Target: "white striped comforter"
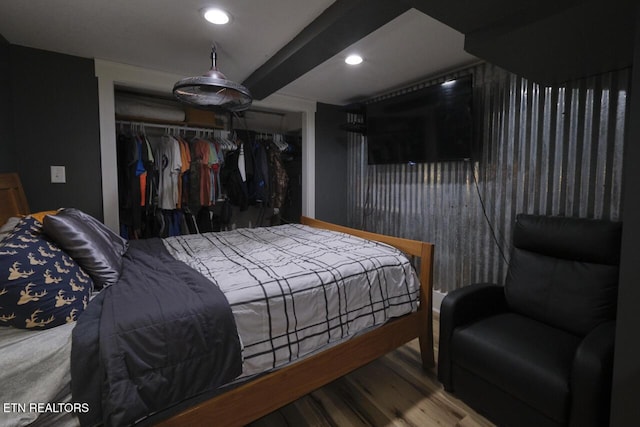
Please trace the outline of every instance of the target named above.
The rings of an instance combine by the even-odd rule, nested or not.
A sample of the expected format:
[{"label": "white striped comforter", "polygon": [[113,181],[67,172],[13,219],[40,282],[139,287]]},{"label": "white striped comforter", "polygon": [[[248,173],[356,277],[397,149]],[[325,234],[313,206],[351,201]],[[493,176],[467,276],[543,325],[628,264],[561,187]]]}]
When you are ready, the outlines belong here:
[{"label": "white striped comforter", "polygon": [[348,235],[295,224],[164,238],[165,246],[172,255],[206,276],[224,292],[231,306],[243,347],[243,377],[279,367],[322,348],[353,336],[361,331],[417,309],[419,296],[419,281],[408,259],[399,251],[389,246]]}]

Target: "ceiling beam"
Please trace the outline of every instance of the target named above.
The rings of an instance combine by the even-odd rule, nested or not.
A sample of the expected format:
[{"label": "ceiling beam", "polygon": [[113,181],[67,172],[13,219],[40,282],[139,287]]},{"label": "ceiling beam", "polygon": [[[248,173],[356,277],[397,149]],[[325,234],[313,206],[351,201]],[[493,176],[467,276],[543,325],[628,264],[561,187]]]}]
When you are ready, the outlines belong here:
[{"label": "ceiling beam", "polygon": [[[243,83],[257,100],[261,100],[282,88],[411,8],[415,8],[465,34],[465,48],[468,52],[539,83],[550,84],[590,75],[628,65],[629,38],[630,28],[625,17],[634,0],[610,0],[612,4],[603,15],[598,9],[605,0],[540,0],[536,2],[514,2],[510,0],[447,0],[337,0],[287,44],[250,75]],[[590,55],[589,51],[596,48],[600,56]],[[603,27],[604,15],[607,25]]]},{"label": "ceiling beam", "polygon": [[587,0],[573,3],[571,7],[555,11],[534,21],[519,25],[508,22],[503,25],[490,28],[485,28],[466,34],[465,41],[465,50],[527,79],[545,86],[551,86],[616,70],[631,67],[633,60],[633,53],[635,30],[635,9],[637,0]]},{"label": "ceiling beam", "polygon": [[411,0],[413,7],[466,35],[476,31],[506,26],[513,27],[520,27],[559,13],[565,10],[588,1],[589,0],[536,0],[535,2],[527,1],[499,0],[485,0],[481,1],[473,0]]},{"label": "ceiling beam", "polygon": [[287,44],[250,75],[242,84],[250,90],[255,99],[261,100],[290,83],[351,45],[411,8],[411,2],[407,0],[337,0]]},{"label": "ceiling beam", "polygon": [[413,7],[465,34],[465,50],[469,53],[542,85],[553,85],[631,66],[635,30],[634,19],[637,0],[544,0],[521,2],[510,0],[447,0],[412,0]]}]

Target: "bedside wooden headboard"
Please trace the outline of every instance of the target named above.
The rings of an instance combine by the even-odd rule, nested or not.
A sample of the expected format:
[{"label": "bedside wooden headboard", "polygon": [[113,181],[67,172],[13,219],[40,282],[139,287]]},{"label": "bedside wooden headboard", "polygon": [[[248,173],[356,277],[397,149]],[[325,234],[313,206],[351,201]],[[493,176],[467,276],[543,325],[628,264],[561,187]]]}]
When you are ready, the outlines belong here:
[{"label": "bedside wooden headboard", "polygon": [[29,214],[30,212],[25,194],[18,173],[0,173],[0,225],[4,224],[8,218],[16,216],[25,215]]}]

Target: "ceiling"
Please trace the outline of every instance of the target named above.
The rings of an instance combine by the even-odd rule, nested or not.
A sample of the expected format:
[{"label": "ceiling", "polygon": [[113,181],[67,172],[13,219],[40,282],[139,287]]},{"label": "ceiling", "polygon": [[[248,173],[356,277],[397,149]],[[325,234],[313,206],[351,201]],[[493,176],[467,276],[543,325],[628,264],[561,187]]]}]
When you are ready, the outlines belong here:
[{"label": "ceiling", "polygon": [[[217,44],[218,67],[230,80],[245,83],[259,100],[274,92],[300,98],[339,105],[357,102],[478,61],[476,57],[464,52],[464,35],[417,10],[408,1],[322,0],[101,0],[1,0],[0,5],[0,34],[13,44],[89,58],[96,58],[184,76],[201,75],[210,68],[209,55],[212,43]],[[233,18],[229,25],[216,26],[205,21],[199,11],[206,6],[217,6],[229,12]],[[344,64],[344,58],[355,51],[365,58],[360,66],[351,67]]]}]

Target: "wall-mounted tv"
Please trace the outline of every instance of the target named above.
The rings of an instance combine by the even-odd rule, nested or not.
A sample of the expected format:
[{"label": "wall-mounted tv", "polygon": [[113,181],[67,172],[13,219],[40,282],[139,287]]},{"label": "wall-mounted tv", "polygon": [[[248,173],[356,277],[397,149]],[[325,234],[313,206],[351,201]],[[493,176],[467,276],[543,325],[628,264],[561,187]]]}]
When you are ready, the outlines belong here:
[{"label": "wall-mounted tv", "polygon": [[368,164],[424,163],[430,162],[464,160],[471,158],[473,149],[472,132],[473,127],[472,104],[472,75],[431,86],[366,105],[366,120],[368,155]]}]

